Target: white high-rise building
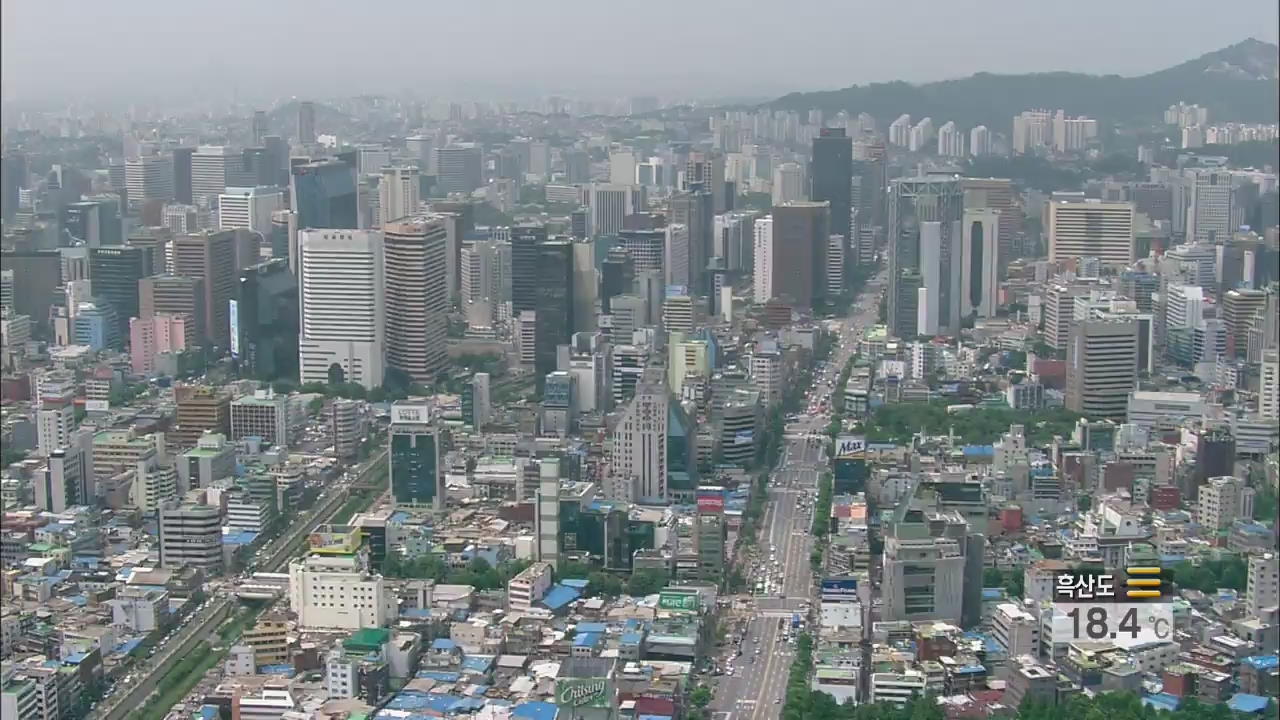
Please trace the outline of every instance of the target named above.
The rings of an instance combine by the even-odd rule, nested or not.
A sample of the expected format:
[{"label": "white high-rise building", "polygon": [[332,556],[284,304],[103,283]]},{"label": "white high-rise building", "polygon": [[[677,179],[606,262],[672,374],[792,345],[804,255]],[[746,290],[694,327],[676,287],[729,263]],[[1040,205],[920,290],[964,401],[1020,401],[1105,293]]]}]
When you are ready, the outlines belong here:
[{"label": "white high-rise building", "polygon": [[998,260],[1000,211],[992,208],[965,209],[962,224],[960,303],[962,317],[974,316],[985,318],[994,317],[999,304]]},{"label": "white high-rise building", "polygon": [[1232,204],[1232,176],[1229,172],[1213,170],[1191,171],[1190,195],[1187,212],[1186,231],[1188,239],[1211,245],[1228,240],[1234,232],[1231,226]]},{"label": "white high-rise building", "polygon": [[985,125],[978,125],[971,130],[969,136],[969,154],[973,156],[983,156],[991,153],[991,133]]},{"label": "white high-rise building", "polygon": [[1264,418],[1275,421],[1280,419],[1280,351],[1273,349],[1263,350],[1260,369],[1259,414]]},{"label": "white high-rise building", "polygon": [[272,230],[272,214],[284,207],[284,190],[276,187],[229,187],[218,197],[218,225],[220,229],[232,229],[245,228],[261,234],[265,238],[269,238]]},{"label": "white high-rise building", "polygon": [[1073,324],[1070,331],[1067,352],[1067,387],[1065,403],[1067,409],[1098,419],[1112,419],[1121,422],[1127,417],[1127,398],[1137,385],[1137,361],[1139,348],[1138,323],[1132,320],[1085,320]]},{"label": "white high-rise building", "polygon": [[933,138],[935,134],[935,130],[931,117],[925,117],[912,127],[909,135],[908,148],[911,152],[924,152],[928,144]]},{"label": "white high-rise building", "polygon": [[669,397],[664,369],[650,368],[644,371],[636,387],[636,393],[611,431],[606,446],[607,478],[607,498],[620,502],[629,503],[651,500],[661,501],[667,498],[667,460],[666,445],[669,409]]},{"label": "white high-rise building", "polygon": [[609,184],[592,183],[588,191],[589,217],[589,233],[596,236],[616,233],[623,228],[624,218],[639,211],[643,203],[642,189],[637,186],[613,183]]},{"label": "white high-rise building", "polygon": [[1134,204],[1129,202],[1106,202],[1095,199],[1057,199],[1049,203],[1049,258],[1052,262],[1096,256],[1103,264],[1118,267],[1128,266],[1135,260]]},{"label": "white high-rise building", "polygon": [[1067,117],[1061,108],[1055,114],[1053,120],[1053,144],[1055,149],[1061,153],[1084,150],[1088,145],[1089,141],[1096,137],[1098,128],[1097,121],[1085,116]]},{"label": "white high-rise building", "polygon": [[1199,487],[1197,500],[1196,517],[1197,522],[1211,532],[1227,529],[1237,518],[1251,518],[1253,514],[1254,492],[1243,480],[1230,476],[1208,478],[1206,483]]},{"label": "white high-rise building", "polygon": [[138,204],[148,200],[171,200],[174,196],[173,181],[174,177],[172,161],[169,156],[156,155],[125,159],[125,184],[130,204]]},{"label": "white high-rise building", "polygon": [[382,169],[382,177],[379,186],[379,202],[382,224],[386,224],[417,213],[420,201],[420,170],[415,167],[386,167]]},{"label": "white high-rise building", "polygon": [[241,173],[242,157],[230,146],[200,146],[191,154],[191,165],[192,202],[197,205],[212,206],[229,186],[235,183]]},{"label": "white high-rise building", "polygon": [[1204,308],[1207,301],[1203,287],[1198,286],[1179,284],[1172,284],[1166,289],[1165,312],[1165,326],[1167,330],[1191,330],[1199,326],[1204,317]]},{"label": "white high-rise building", "polygon": [[905,148],[909,145],[912,127],[910,114],[903,114],[890,124],[888,134],[889,144]]},{"label": "white high-rise building", "polygon": [[949,121],[938,129],[937,136],[937,154],[944,157],[964,157],[964,136],[953,121]]},{"label": "white high-rise building", "polygon": [[1046,149],[1052,145],[1053,135],[1052,119],[1048,111],[1042,110],[1025,111],[1013,118],[1012,149],[1015,154],[1021,154],[1032,153]]},{"label": "white high-rise building", "polygon": [[385,283],[385,345],[387,366],[397,368],[419,382],[430,383],[447,365],[446,345],[448,302],[445,289],[446,229],[442,219],[426,216],[414,216],[387,223],[383,229],[383,244]]},{"label": "white high-rise building", "polygon": [[188,567],[200,568],[207,576],[221,575],[224,565],[223,556],[220,507],[203,503],[186,503],[170,498],[161,502],[158,515],[160,567],[177,569]]},{"label": "white high-rise building", "polygon": [[773,220],[771,215],[756,219],[754,226],[754,261],[753,284],[755,303],[763,303],[772,297],[773,291],[772,271],[773,263],[772,252]]},{"label": "white high-rise building", "polygon": [[609,154],[610,183],[616,185],[630,185],[636,183],[636,175],[637,163],[636,154],[632,151],[614,151]]},{"label": "white high-rise building", "polygon": [[779,164],[774,170],[772,190],[772,204],[776,206],[805,200],[804,181],[804,170],[798,163],[788,162]]},{"label": "white high-rise building", "polygon": [[382,384],[385,358],[385,282],[383,236],[379,231],[327,230],[302,230],[299,234],[301,335],[299,341],[301,382],[328,382],[331,368],[336,366],[345,382],[356,382],[371,390]]}]

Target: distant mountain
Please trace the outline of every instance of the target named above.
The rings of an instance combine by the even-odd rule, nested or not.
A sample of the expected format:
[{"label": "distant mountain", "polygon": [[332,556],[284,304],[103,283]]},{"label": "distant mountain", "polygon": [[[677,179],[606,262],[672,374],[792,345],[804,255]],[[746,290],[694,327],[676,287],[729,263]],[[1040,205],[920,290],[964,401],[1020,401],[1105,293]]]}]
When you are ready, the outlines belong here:
[{"label": "distant mountain", "polygon": [[1210,122],[1275,122],[1279,117],[1280,47],[1252,38],[1167,69],[1137,77],[1101,76],[1064,72],[1005,75],[979,73],[966,78],[915,85],[903,82],[878,83],[830,91],[788,94],[768,104],[774,108],[801,111],[816,108],[829,112],[865,112],[887,123],[906,112],[916,121],[928,115],[937,126],[951,119],[964,129],[983,123],[995,131],[1008,131],[1013,116],[1029,108],[1063,109],[1070,115],[1081,114],[1113,122],[1159,121],[1165,108],[1181,100],[1210,107]]}]

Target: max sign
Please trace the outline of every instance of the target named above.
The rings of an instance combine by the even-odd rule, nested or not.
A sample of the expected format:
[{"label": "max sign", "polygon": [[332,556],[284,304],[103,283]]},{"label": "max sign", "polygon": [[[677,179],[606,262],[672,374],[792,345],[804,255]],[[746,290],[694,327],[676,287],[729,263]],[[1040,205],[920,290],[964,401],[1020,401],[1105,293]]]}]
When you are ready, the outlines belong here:
[{"label": "max sign", "polygon": [[839,436],[837,439],[835,455],[836,458],[853,458],[860,457],[866,453],[866,445],[865,436]]}]

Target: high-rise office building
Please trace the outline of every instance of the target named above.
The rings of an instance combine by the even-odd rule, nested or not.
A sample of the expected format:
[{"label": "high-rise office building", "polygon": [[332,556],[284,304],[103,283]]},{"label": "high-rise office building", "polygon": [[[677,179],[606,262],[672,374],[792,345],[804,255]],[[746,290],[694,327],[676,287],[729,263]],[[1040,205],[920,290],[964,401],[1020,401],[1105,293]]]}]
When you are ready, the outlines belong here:
[{"label": "high-rise office building", "polygon": [[634,292],[635,286],[635,264],[630,254],[625,248],[615,247],[610,249],[607,255],[602,262],[600,273],[600,288],[598,294],[601,306],[601,312],[606,314],[610,313],[610,301],[613,297]]},{"label": "high-rise office building", "polygon": [[130,204],[139,205],[149,200],[171,200],[174,196],[172,158],[165,156],[156,155],[125,159],[125,182]]},{"label": "high-rise office building", "polygon": [[595,332],[597,324],[596,309],[599,297],[599,284],[597,274],[596,245],[594,241],[582,239],[572,242],[573,277],[572,300],[572,320],[573,332]]},{"label": "high-rise office building", "polygon": [[1231,173],[1218,170],[1188,170],[1190,195],[1187,208],[1186,232],[1188,240],[1211,245],[1229,239],[1234,231],[1231,221],[1233,206],[1233,178]]},{"label": "high-rise office building", "polygon": [[127,332],[129,318],[137,317],[139,313],[139,280],[154,274],[153,256],[150,248],[132,247],[118,247],[94,248],[90,250],[90,275],[93,280],[94,295],[109,302],[115,310],[117,336],[125,336]]},{"label": "high-rise office building", "polygon": [[310,101],[299,101],[297,108],[297,140],[300,145],[311,145],[315,143],[317,138],[315,123],[315,104]]},{"label": "high-rise office building", "polygon": [[382,169],[382,179],[379,185],[379,206],[383,224],[417,213],[420,201],[420,170],[415,167],[387,167]]},{"label": "high-rise office building", "polygon": [[851,200],[853,167],[852,162],[852,140],[847,137],[843,128],[822,128],[813,140],[810,167],[810,199],[815,202],[828,202],[830,209],[830,233],[841,235],[847,239],[851,237]]},{"label": "high-rise office building", "polygon": [[664,372],[661,368],[645,369],[636,385],[635,396],[612,422],[606,447],[606,497],[619,502],[662,501],[667,498],[667,461],[666,442],[670,400]]},{"label": "high-rise office building", "polygon": [[643,210],[644,206],[644,192],[641,186],[629,185],[592,183],[587,189],[588,219],[588,231],[590,235],[597,236],[617,234],[624,226],[625,218]]},{"label": "high-rise office building", "polygon": [[[952,241],[953,234],[959,234],[964,205],[964,198],[961,181],[950,174],[918,177],[893,180],[889,202],[888,235],[889,278],[888,311],[891,333],[899,337],[909,337],[916,333],[906,331],[919,329],[894,324],[914,321],[919,313],[900,312],[896,305],[906,297],[897,285],[905,273],[912,272],[924,282],[924,263],[937,268],[939,318],[950,318],[953,298],[951,265],[960,266],[948,253],[960,243]],[[938,222],[937,246],[940,254],[927,257],[921,252],[923,223]],[[953,300],[958,304],[960,298],[957,293]]]},{"label": "high-rise office building", "polygon": [[381,232],[350,230],[302,230],[300,234],[300,257],[301,336],[299,340],[300,378],[301,382],[354,382],[370,389],[380,386],[383,381],[385,355],[385,282],[383,240]]},{"label": "high-rise office building", "polygon": [[512,317],[518,317],[523,312],[536,310],[538,290],[538,266],[539,248],[547,239],[546,227],[538,226],[519,226],[511,229],[510,241],[511,251],[511,289]]},{"label": "high-rise office building", "polygon": [[1084,320],[1073,323],[1070,331],[1067,350],[1067,386],[1065,404],[1068,409],[1096,419],[1112,419],[1122,421],[1126,418],[1128,394],[1136,388],[1139,350],[1138,325],[1133,320]]},{"label": "high-rise office building", "polygon": [[12,272],[12,312],[17,315],[25,315],[31,318],[36,337],[44,337],[49,327],[50,308],[52,304],[56,288],[63,283],[61,253],[54,251],[22,251],[5,249],[4,254],[4,269]]},{"label": "high-rise office building", "polygon": [[282,188],[265,187],[229,187],[218,197],[218,228],[223,229],[248,229],[268,238],[272,228],[272,214],[282,209],[284,205],[284,197]]},{"label": "high-rise office building", "polygon": [[975,316],[985,318],[994,317],[999,304],[998,297],[999,288],[998,257],[1000,224],[1000,211],[988,208],[964,210],[962,234],[960,291],[962,295],[960,306],[962,317]]},{"label": "high-rise office building", "polygon": [[231,350],[243,374],[265,380],[298,377],[299,304],[297,279],[285,258],[274,258],[243,271],[239,278],[237,320],[232,329]]},{"label": "high-rise office building", "polygon": [[720,215],[729,209],[725,192],[725,157],[718,150],[710,153],[696,152],[690,153],[685,164],[684,190],[691,191],[698,187],[711,194],[711,215]]},{"label": "high-rise office building", "polygon": [[779,164],[774,170],[772,186],[772,204],[777,205],[805,200],[805,186],[804,171],[800,164],[792,162]]},{"label": "high-rise office building", "polygon": [[829,240],[830,205],[825,202],[800,202],[773,208],[771,242],[769,253],[772,298],[786,298],[803,306],[816,306],[826,298],[826,253]]},{"label": "high-rise office building", "polygon": [[1048,213],[1049,257],[1051,262],[1057,262],[1092,257],[1098,258],[1103,264],[1118,267],[1127,266],[1133,263],[1135,253],[1133,204],[1129,202],[1105,202],[1094,199],[1069,200],[1056,199],[1049,202]]},{"label": "high-rise office building", "polygon": [[389,471],[392,497],[397,505],[442,507],[445,500],[444,479],[439,431],[431,424],[431,410],[429,406],[406,401],[393,403],[390,430]]},{"label": "high-rise office building", "polygon": [[254,146],[261,146],[268,132],[268,124],[266,111],[260,110],[254,110],[251,121],[251,138]]},{"label": "high-rise office building", "polygon": [[194,202],[192,185],[193,181],[192,172],[195,147],[176,147],[171,150],[171,161],[173,172],[173,187],[174,199],[177,203],[190,204]]},{"label": "high-rise office building", "polygon": [[191,176],[192,200],[194,204],[210,207],[216,205],[219,196],[224,193],[228,186],[239,184],[243,168],[243,155],[231,146],[198,146],[191,157]]},{"label": "high-rise office building", "polygon": [[547,375],[558,369],[558,348],[562,345],[569,345],[574,328],[573,311],[574,307],[573,254],[571,241],[562,239],[544,241],[538,245],[537,266],[537,283],[535,301],[536,322],[535,375],[540,395]]},{"label": "high-rise office building", "polygon": [[180,569],[187,568],[198,568],[208,577],[216,577],[223,572],[224,564],[222,542],[222,511],[220,507],[201,503],[184,503],[175,498],[163,500],[158,509],[159,561],[162,568]]},{"label": "high-rise office building", "polygon": [[963,234],[958,223],[922,221],[918,227],[921,287],[918,291],[917,314],[917,334],[929,336],[946,335],[959,335],[961,327],[961,311],[964,300],[964,290],[962,286]]},{"label": "high-rise office building", "polygon": [[225,348],[229,346],[230,332],[229,316],[230,310],[229,301],[236,299],[239,274],[237,260],[235,231],[222,230],[192,235],[181,236],[174,239],[171,250],[173,258],[174,274],[201,279],[204,292],[204,315],[203,328],[208,340],[217,346]]},{"label": "high-rise office building", "polygon": [[142,278],[139,282],[139,318],[147,319],[161,313],[172,315],[185,315],[191,319],[192,326],[193,344],[203,344],[207,342],[205,330],[206,315],[205,310],[205,296],[202,278],[162,274]]},{"label": "high-rise office building", "polygon": [[1018,241],[1023,232],[1023,210],[1016,204],[1017,194],[1011,180],[996,178],[964,178],[960,180],[963,193],[964,208],[969,209],[987,208],[999,211],[999,229],[997,253],[997,264],[999,277],[1003,278],[1009,262],[1015,258]]},{"label": "high-rise office building", "polygon": [[707,292],[705,271],[712,256],[714,219],[714,199],[709,191],[699,184],[694,184],[688,191],[672,194],[669,203],[669,225],[683,225],[687,232],[689,282],[685,283],[694,296],[703,296]]},{"label": "high-rise office building", "polygon": [[437,175],[435,194],[444,195],[451,193],[469,193],[482,186],[481,159],[481,149],[472,143],[447,145],[449,146],[435,148]]},{"label": "high-rise office building", "polygon": [[358,190],[355,168],[342,160],[327,160],[297,165],[292,168],[290,209],[297,214],[297,228],[302,229],[359,229]]},{"label": "high-rise office building", "polygon": [[415,216],[384,224],[383,241],[385,284],[385,332],[386,364],[404,372],[415,381],[429,383],[447,366],[446,341],[448,304],[445,291],[445,229],[441,219],[427,216]]},{"label": "high-rise office building", "polygon": [[1258,412],[1262,417],[1273,421],[1280,420],[1280,351],[1272,349],[1263,350],[1260,365]]},{"label": "high-rise office building", "polygon": [[186,448],[195,447],[201,435],[208,431],[230,437],[230,396],[220,390],[208,386],[190,385],[177,385],[175,389],[176,415],[176,428],[166,435],[166,440],[172,443],[175,448]]},{"label": "high-rise office building", "polygon": [[406,153],[423,175],[435,176],[435,158],[434,149],[435,141],[433,137],[428,135],[416,135],[405,138]]},{"label": "high-rise office building", "polygon": [[638,279],[643,273],[650,272],[657,273],[662,277],[665,273],[664,269],[666,233],[664,229],[643,229],[637,230],[627,229],[619,232],[616,246],[627,251],[633,262],[634,277]]}]

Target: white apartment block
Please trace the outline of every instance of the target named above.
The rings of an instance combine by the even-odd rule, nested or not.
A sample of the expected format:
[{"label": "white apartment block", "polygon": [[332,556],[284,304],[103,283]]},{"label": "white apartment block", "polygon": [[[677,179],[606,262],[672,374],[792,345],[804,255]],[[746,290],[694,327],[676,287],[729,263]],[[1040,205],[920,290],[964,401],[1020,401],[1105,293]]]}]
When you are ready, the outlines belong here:
[{"label": "white apartment block", "polygon": [[302,628],[356,630],[366,627],[385,627],[395,617],[397,597],[387,590],[382,576],[366,573],[358,557],[346,555],[313,555],[291,562],[289,567],[290,583],[289,588],[291,607],[298,616],[298,623]]}]

